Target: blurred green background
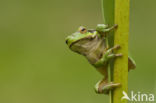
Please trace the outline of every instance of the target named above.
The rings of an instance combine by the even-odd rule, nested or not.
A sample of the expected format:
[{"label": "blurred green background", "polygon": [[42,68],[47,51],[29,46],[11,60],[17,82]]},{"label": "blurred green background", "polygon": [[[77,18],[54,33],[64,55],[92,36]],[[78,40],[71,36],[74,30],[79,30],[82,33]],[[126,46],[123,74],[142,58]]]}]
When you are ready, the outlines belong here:
[{"label": "blurred green background", "polygon": [[[76,31],[78,26],[83,25],[93,29],[98,23],[102,23],[101,4],[101,0],[63,0],[65,1],[57,0],[0,0],[0,103],[108,103],[108,96],[95,94],[93,87],[98,80],[102,78],[102,77],[88,62],[85,58],[69,50],[64,41],[65,37]],[[129,48],[134,59],[136,60],[137,66],[136,70],[129,73],[129,91],[133,90],[134,92],[154,93],[156,89],[156,74],[155,76],[156,68],[156,50],[155,46],[156,42],[156,19],[156,7],[155,5],[156,1],[152,0],[131,0],[130,33]]]}]

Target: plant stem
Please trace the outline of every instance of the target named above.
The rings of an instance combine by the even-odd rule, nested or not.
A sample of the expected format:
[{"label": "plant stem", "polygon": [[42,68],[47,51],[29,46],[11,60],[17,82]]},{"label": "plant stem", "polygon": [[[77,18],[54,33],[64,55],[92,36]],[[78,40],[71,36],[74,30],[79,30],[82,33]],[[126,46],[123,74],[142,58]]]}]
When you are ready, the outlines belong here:
[{"label": "plant stem", "polygon": [[[108,38],[109,46],[111,47],[114,45],[112,44],[117,45],[119,44],[121,47],[121,49],[115,52],[118,53],[122,53],[123,55],[123,57],[115,59],[114,66],[113,65],[113,61],[109,64],[111,64],[108,71],[109,73],[109,81],[112,81],[112,77],[111,77],[113,74],[113,79],[115,83],[121,83],[121,87],[118,88],[113,91],[113,95],[111,91],[110,94],[110,103],[126,103],[127,101],[125,100],[121,101],[122,95],[123,97],[122,93],[123,91],[127,92],[128,88],[128,43],[129,25],[129,0],[102,0],[102,5],[103,9],[102,14],[103,12],[104,23],[107,24],[111,25],[118,24],[118,28],[115,33],[114,37],[113,36],[114,33],[112,32],[111,32],[109,37]],[[114,73],[113,70],[113,66],[114,68]]]},{"label": "plant stem", "polygon": [[[104,24],[114,25],[114,0],[102,0],[102,10],[104,22]],[[113,69],[113,61],[111,61],[108,69],[109,81],[110,83],[112,81]],[[112,47],[114,43],[113,40],[114,42],[114,36],[113,38],[114,32],[111,32],[109,35],[108,40],[110,41],[107,41],[110,48],[111,47]],[[112,103],[112,98],[113,100],[112,95],[112,91],[110,91],[109,95],[110,99],[110,103]]]},{"label": "plant stem", "polygon": [[122,96],[123,96],[122,92],[124,91],[127,92],[128,90],[128,43],[129,27],[129,0],[115,0],[115,24],[118,24],[118,28],[115,32],[114,39],[114,45],[115,45],[119,44],[121,47],[122,48],[115,53],[122,53],[123,55],[123,57],[119,58],[116,59],[114,63],[114,74],[113,76],[114,82],[119,83],[121,83],[121,87],[114,90],[113,93],[113,103],[127,103],[127,101],[125,100],[121,101]]}]

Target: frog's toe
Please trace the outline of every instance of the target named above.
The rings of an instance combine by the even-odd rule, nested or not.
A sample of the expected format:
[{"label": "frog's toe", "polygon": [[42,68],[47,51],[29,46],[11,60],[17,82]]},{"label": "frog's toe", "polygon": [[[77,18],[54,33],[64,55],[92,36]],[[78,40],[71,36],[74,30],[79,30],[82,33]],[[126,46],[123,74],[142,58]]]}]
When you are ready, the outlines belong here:
[{"label": "frog's toe", "polygon": [[121,53],[117,54],[115,54],[116,57],[120,57],[124,55]]},{"label": "frog's toe", "polygon": [[114,49],[119,49],[120,47],[120,45],[116,45],[115,44]]},{"label": "frog's toe", "polygon": [[115,29],[119,27],[118,26],[117,24],[114,24],[114,27]]}]

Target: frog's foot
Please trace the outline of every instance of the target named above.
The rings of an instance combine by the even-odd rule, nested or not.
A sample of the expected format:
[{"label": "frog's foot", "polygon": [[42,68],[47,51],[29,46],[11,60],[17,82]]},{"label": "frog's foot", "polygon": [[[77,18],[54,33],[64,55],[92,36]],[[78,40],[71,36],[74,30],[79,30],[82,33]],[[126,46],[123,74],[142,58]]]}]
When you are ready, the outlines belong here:
[{"label": "frog's foot", "polygon": [[117,29],[118,25],[116,24],[110,27],[105,29],[105,32],[109,32],[115,29]]},{"label": "frog's foot", "polygon": [[[96,93],[98,93],[98,94],[108,94],[110,90],[112,90],[120,86],[121,84],[120,83],[113,83],[114,82],[106,83],[106,84],[104,84],[102,83],[102,84],[101,83],[97,83],[95,87],[95,91],[96,91]],[[102,84],[103,84],[103,85]]]},{"label": "frog's foot", "polygon": [[115,45],[115,46],[111,48],[106,51],[106,54],[109,54],[113,52],[113,50],[115,50],[120,49],[120,45]]},{"label": "frog's foot", "polygon": [[107,57],[107,59],[111,59],[117,57],[122,57],[124,55],[121,53],[117,54],[111,53],[113,54],[109,54]]},{"label": "frog's foot", "polygon": [[96,28],[97,31],[100,32],[106,32],[104,33],[108,32],[113,31],[111,30],[117,29],[118,25],[116,24],[110,27],[108,26],[110,25],[102,24],[98,24]]},{"label": "frog's foot", "polygon": [[108,59],[114,58],[115,57],[119,57],[123,56],[122,53],[115,54],[111,52],[114,50],[120,49],[120,45],[115,45],[115,46],[111,48],[108,50],[107,49],[106,55]]}]

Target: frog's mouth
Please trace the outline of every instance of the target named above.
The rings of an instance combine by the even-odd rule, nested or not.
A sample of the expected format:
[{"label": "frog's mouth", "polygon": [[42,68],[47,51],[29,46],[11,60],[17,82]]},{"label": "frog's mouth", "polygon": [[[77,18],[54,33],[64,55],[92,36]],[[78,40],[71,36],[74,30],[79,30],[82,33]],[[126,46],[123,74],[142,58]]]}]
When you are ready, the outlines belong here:
[{"label": "frog's mouth", "polygon": [[81,41],[86,40],[91,40],[95,38],[91,35],[90,35],[84,38],[82,38],[73,42],[69,45],[69,48],[72,48],[72,46]]}]

